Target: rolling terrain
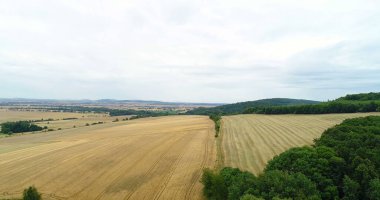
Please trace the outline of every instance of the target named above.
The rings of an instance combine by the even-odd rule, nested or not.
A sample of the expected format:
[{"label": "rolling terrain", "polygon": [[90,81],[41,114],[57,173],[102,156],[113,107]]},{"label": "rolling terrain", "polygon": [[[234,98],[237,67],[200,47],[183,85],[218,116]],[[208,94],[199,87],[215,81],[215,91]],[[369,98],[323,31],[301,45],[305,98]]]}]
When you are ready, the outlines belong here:
[{"label": "rolling terrain", "polygon": [[51,118],[52,119],[74,118],[91,117],[101,117],[105,115],[101,114],[87,114],[79,113],[59,112],[51,112],[31,111],[15,111],[7,109],[0,109],[0,123],[6,122],[9,121],[30,120],[34,120],[47,119]]},{"label": "rolling terrain", "polygon": [[372,115],[380,115],[380,113],[358,113],[354,114],[335,114],[313,115],[255,115],[257,114],[243,115],[225,116],[222,118],[221,139],[221,165],[226,166],[235,167],[257,174],[261,173],[265,167],[267,162],[275,156],[292,147],[311,145],[316,137],[318,139],[324,130],[337,124],[343,121],[344,119]]},{"label": "rolling terrain", "polygon": [[240,114],[244,113],[247,109],[254,107],[259,107],[270,106],[268,107],[277,106],[302,105],[311,105],[321,103],[317,101],[316,101],[300,99],[278,98],[274,98],[270,99],[263,99],[252,101],[241,102],[237,103],[222,105],[214,107],[206,108],[207,107],[202,107],[196,108],[187,112],[186,113],[186,114],[195,115],[208,115],[212,114],[225,115],[229,115]]},{"label": "rolling terrain", "polygon": [[199,181],[204,167],[214,167],[215,157],[213,122],[206,117],[200,116],[174,116],[168,117],[147,118],[143,119],[56,131],[51,133],[27,134],[28,135],[0,138],[0,199],[21,197],[23,189],[30,185],[35,185],[42,194],[44,199],[202,199],[202,186]]}]

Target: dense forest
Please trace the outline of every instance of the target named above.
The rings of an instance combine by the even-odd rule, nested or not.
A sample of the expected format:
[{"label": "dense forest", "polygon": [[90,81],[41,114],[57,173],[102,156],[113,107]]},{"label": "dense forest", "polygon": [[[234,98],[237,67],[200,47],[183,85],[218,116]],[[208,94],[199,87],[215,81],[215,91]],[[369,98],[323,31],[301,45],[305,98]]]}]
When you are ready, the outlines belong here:
[{"label": "dense forest", "polygon": [[380,100],[380,93],[375,93],[371,92],[371,93],[352,94],[347,95],[344,97],[339,98],[336,100],[342,100],[359,101],[369,101]]},{"label": "dense forest", "polygon": [[37,125],[33,124],[29,121],[19,121],[15,122],[5,122],[0,125],[1,127],[1,133],[7,134],[10,135],[14,133],[29,132],[36,131],[40,131],[44,129],[44,128]]},{"label": "dense forest", "polygon": [[221,199],[237,200],[262,199],[341,199],[349,200],[352,199],[376,200],[380,200],[380,117],[376,116],[371,116],[362,118],[349,119],[338,125],[325,131],[322,135],[320,139],[316,140],[312,147],[305,146],[290,149],[275,157],[270,161],[262,174],[255,176],[248,172],[243,172],[238,169],[232,168],[225,168],[219,171],[213,171],[206,169],[203,174],[202,179],[204,186],[204,193],[207,198],[216,200]]},{"label": "dense forest", "polygon": [[245,114],[250,114],[254,113],[259,114],[317,114],[340,113],[347,113],[370,112],[375,112],[380,111],[380,101],[344,101],[340,100],[336,101],[326,102],[314,105],[308,105],[286,106],[260,107],[254,107],[250,108],[243,112]]},{"label": "dense forest", "polygon": [[203,107],[194,109],[187,112],[186,114],[195,115],[208,115],[212,114],[217,115],[227,115],[240,114],[244,112],[246,110],[253,107],[263,107],[276,106],[293,105],[297,105],[316,104],[320,102],[315,101],[298,99],[278,98],[274,98],[272,99],[265,99],[254,101],[250,101],[224,105],[210,108],[205,108]]},{"label": "dense forest", "polygon": [[336,99],[337,100],[311,105],[304,105],[282,106],[274,106],[256,107],[252,107],[247,109],[242,113],[248,114],[252,113],[263,114],[316,114],[339,113],[346,113],[369,112],[380,112],[380,93],[367,93],[365,94],[359,94],[349,95]]}]

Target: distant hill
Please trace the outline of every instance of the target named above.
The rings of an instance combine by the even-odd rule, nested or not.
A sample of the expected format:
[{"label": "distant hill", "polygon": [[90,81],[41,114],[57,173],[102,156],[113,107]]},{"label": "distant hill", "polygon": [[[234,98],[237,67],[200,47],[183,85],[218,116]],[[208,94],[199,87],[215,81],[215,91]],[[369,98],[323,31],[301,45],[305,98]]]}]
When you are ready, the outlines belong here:
[{"label": "distant hill", "polygon": [[350,101],[380,101],[380,93],[376,93],[372,92],[371,93],[367,93],[353,94],[349,94],[344,97],[342,97],[335,100],[337,101],[343,100]]},{"label": "distant hill", "polygon": [[321,102],[316,101],[299,99],[279,98],[272,98],[270,99],[265,99],[253,101],[241,102],[232,104],[228,104],[210,108],[206,108],[202,107],[191,110],[186,113],[186,114],[197,115],[203,115],[218,114],[225,115],[240,114],[244,112],[246,110],[253,107],[262,107],[277,106],[298,105],[302,105],[317,104]]},{"label": "distant hill", "polygon": [[339,113],[347,113],[370,112],[380,112],[380,93],[376,93],[370,92],[372,93],[351,94],[337,99],[333,101],[323,102],[319,104],[309,105],[297,105],[275,106],[256,107],[252,107],[243,112],[246,113],[269,114],[316,114]]},{"label": "distant hill", "polygon": [[71,105],[75,106],[92,105],[102,106],[103,105],[126,105],[130,104],[149,105],[173,106],[188,106],[197,107],[201,106],[208,107],[223,105],[222,103],[203,103],[181,102],[169,102],[149,100],[128,100],[106,99],[93,100],[87,99],[74,100],[66,99],[39,99],[17,98],[0,98],[0,105],[51,105],[55,106],[60,105]]}]

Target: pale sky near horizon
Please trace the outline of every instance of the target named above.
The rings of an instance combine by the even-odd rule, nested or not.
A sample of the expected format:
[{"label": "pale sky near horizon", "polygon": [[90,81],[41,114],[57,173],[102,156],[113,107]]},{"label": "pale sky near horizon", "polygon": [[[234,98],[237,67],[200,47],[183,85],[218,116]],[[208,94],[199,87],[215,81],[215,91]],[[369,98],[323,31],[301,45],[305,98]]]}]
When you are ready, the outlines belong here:
[{"label": "pale sky near horizon", "polygon": [[232,1],[220,0],[113,0],[106,1],[86,0],[35,0],[0,0],[0,98],[24,97],[29,98],[84,99],[100,99],[105,98],[197,102],[234,102],[276,97],[300,98],[319,100],[333,99],[348,93],[379,92],[380,86],[380,0],[312,0],[308,1],[292,0],[236,0]]}]

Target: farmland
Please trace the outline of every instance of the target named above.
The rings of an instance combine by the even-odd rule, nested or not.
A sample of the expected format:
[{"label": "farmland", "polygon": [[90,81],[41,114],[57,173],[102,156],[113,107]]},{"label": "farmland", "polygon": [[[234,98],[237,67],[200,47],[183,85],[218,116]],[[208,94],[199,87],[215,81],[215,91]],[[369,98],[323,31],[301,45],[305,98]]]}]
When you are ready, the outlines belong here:
[{"label": "farmland", "polygon": [[86,124],[92,125],[100,122],[105,123],[109,123],[114,121],[117,119],[121,121],[129,116],[122,116],[112,117],[107,114],[97,113],[84,113],[62,112],[38,111],[34,110],[22,111],[18,111],[2,108],[4,109],[0,109],[0,123],[10,121],[33,120],[33,121],[38,120],[44,120],[46,121],[41,121],[34,123],[42,127],[46,126],[50,129],[56,130],[59,129],[69,129],[75,127],[79,127],[86,126]]},{"label": "farmland", "polygon": [[34,184],[42,194],[44,199],[202,199],[202,186],[199,181],[203,167],[213,167],[216,157],[214,145],[214,125],[208,117],[198,116],[174,116],[166,117],[149,118],[90,126],[44,133],[32,134],[4,138],[0,138],[0,198],[20,198],[23,188]]},{"label": "farmland", "polygon": [[319,138],[323,131],[328,128],[341,122],[345,119],[370,115],[380,115],[379,113],[361,113],[359,114],[336,114],[314,115],[243,115],[225,116],[222,118],[221,141],[221,165],[226,166],[237,167],[243,170],[249,171],[255,174],[259,174],[264,168],[266,163],[276,155],[292,147],[307,145],[312,144],[314,138]]},{"label": "farmland", "polygon": [[73,118],[78,118],[94,116],[99,116],[101,115],[76,113],[60,112],[52,112],[32,111],[16,111],[2,108],[1,110],[0,108],[0,123],[8,121],[29,120],[34,120],[47,119],[51,118],[52,119]]}]

